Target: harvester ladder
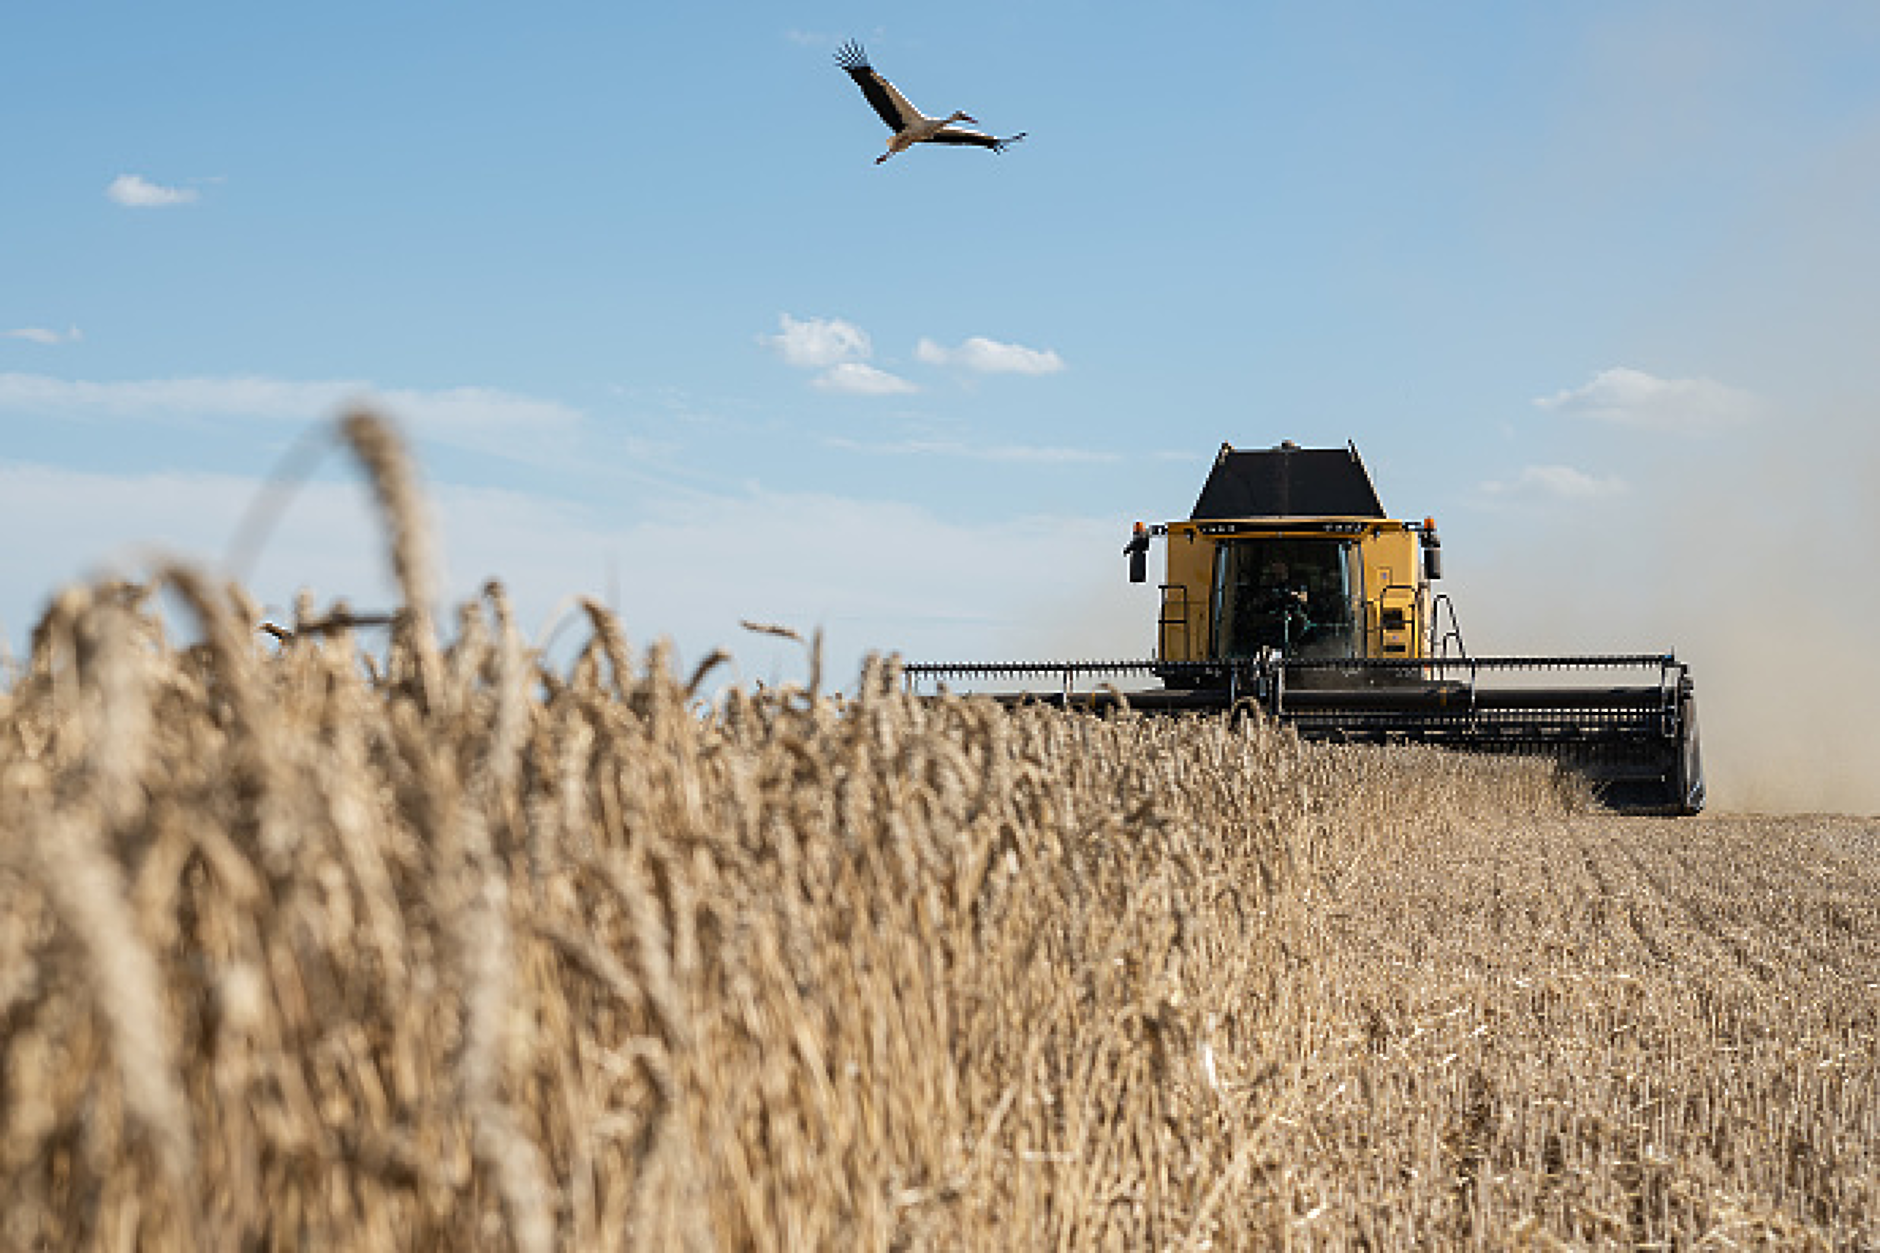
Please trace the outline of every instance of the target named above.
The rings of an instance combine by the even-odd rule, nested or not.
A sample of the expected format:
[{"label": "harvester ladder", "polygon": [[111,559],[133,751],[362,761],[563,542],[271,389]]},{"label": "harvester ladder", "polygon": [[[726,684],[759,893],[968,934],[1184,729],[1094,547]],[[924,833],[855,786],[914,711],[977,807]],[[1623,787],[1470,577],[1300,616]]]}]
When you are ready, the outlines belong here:
[{"label": "harvester ladder", "polygon": [[[1159,584],[1161,599],[1158,620],[1158,660],[1194,660],[1189,632],[1190,628],[1188,590],[1185,584],[1165,584]],[[1180,631],[1182,646],[1179,657],[1174,656],[1170,645],[1173,632],[1177,627]],[[1179,612],[1171,617],[1171,609],[1179,605]]]},{"label": "harvester ladder", "polygon": [[[1468,656],[1456,615],[1452,599],[1445,593],[1437,593],[1431,602],[1429,628],[1430,637],[1429,652],[1432,657],[1446,660],[1449,656],[1449,643],[1454,640],[1457,657],[1467,660]],[[1448,621],[1447,629],[1441,629],[1441,621],[1446,613]]]}]

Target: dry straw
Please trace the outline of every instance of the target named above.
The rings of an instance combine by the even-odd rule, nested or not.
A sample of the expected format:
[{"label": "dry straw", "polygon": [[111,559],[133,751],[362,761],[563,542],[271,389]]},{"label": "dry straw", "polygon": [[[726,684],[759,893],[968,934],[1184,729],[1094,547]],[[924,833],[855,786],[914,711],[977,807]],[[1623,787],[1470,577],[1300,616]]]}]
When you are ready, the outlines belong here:
[{"label": "dry straw", "polygon": [[892,663],[872,662],[845,699],[808,686],[701,696],[716,655],[683,682],[657,647],[636,656],[611,612],[587,603],[588,646],[556,669],[522,645],[499,586],[461,609],[450,641],[436,636],[430,551],[408,458],[388,427],[361,413],[343,431],[375,483],[405,600],[387,653],[361,653],[341,609],[266,636],[242,595],[183,569],[159,574],[193,611],[192,644],[174,643],[143,588],[78,587],[52,606],[22,672],[0,698],[0,1247],[674,1248],[1873,1247],[1876,1230],[1875,1018],[1880,1011],[1880,860],[1869,826],[1822,822],[1780,853],[1741,822],[1655,823],[1604,818],[1538,763],[1306,745],[1260,720],[1096,718],[903,693]]}]

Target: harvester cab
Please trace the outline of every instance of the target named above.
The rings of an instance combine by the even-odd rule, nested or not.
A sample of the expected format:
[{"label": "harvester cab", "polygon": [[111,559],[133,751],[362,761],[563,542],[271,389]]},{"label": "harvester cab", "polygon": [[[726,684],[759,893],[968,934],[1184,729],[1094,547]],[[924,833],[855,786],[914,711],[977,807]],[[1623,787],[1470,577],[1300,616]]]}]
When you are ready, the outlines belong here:
[{"label": "harvester cab", "polygon": [[1429,630],[1438,604],[1429,583],[1440,574],[1440,547],[1433,521],[1406,522],[1388,519],[1356,449],[1305,449],[1289,442],[1272,449],[1243,451],[1224,444],[1188,520],[1137,528],[1130,578],[1138,581],[1143,536],[1163,537],[1167,546],[1167,578],[1160,586],[1156,652],[1165,681],[1177,686],[1200,686],[1258,658],[1337,660],[1424,658],[1443,641]]},{"label": "harvester cab", "polygon": [[[1167,573],[1158,587],[1154,656],[1146,660],[908,664],[908,681],[1058,679],[1056,693],[1006,692],[1001,700],[1049,699],[1099,710],[1124,701],[1139,711],[1179,713],[1258,708],[1310,739],[1381,743],[1419,742],[1468,751],[1543,754],[1586,776],[1609,806],[1636,812],[1696,813],[1705,795],[1692,682],[1687,667],[1670,653],[1478,657],[1467,653],[1450,598],[1433,590],[1442,573],[1442,546],[1433,520],[1403,521],[1387,516],[1355,447],[1308,450],[1289,441],[1269,449],[1245,450],[1223,445],[1188,519],[1135,527],[1123,550],[1131,582],[1147,583],[1151,542],[1163,541]],[[1153,676],[1162,688],[1122,693],[1108,683],[1080,695],[1077,681],[1124,674]]]}]

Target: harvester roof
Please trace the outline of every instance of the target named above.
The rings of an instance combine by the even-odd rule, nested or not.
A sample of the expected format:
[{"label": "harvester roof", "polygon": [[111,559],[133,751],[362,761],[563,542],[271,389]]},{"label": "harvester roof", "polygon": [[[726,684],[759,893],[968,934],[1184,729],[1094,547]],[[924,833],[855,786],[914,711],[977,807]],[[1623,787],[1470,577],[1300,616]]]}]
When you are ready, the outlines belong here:
[{"label": "harvester roof", "polygon": [[1355,446],[1338,449],[1306,449],[1287,441],[1271,449],[1241,450],[1224,443],[1190,515],[1194,521],[1279,517],[1321,517],[1386,518],[1383,507]]}]

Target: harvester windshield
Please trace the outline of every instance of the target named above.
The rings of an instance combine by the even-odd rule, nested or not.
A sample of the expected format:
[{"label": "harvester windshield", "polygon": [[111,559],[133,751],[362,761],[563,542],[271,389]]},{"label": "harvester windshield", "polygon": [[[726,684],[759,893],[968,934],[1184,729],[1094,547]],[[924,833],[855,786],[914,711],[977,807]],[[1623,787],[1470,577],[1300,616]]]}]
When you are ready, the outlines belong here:
[{"label": "harvester windshield", "polygon": [[1258,538],[1226,540],[1217,546],[1213,584],[1214,657],[1225,658],[1253,657],[1266,647],[1288,656],[1345,657],[1357,654],[1354,607],[1361,602],[1360,569],[1356,543],[1341,538]]}]

